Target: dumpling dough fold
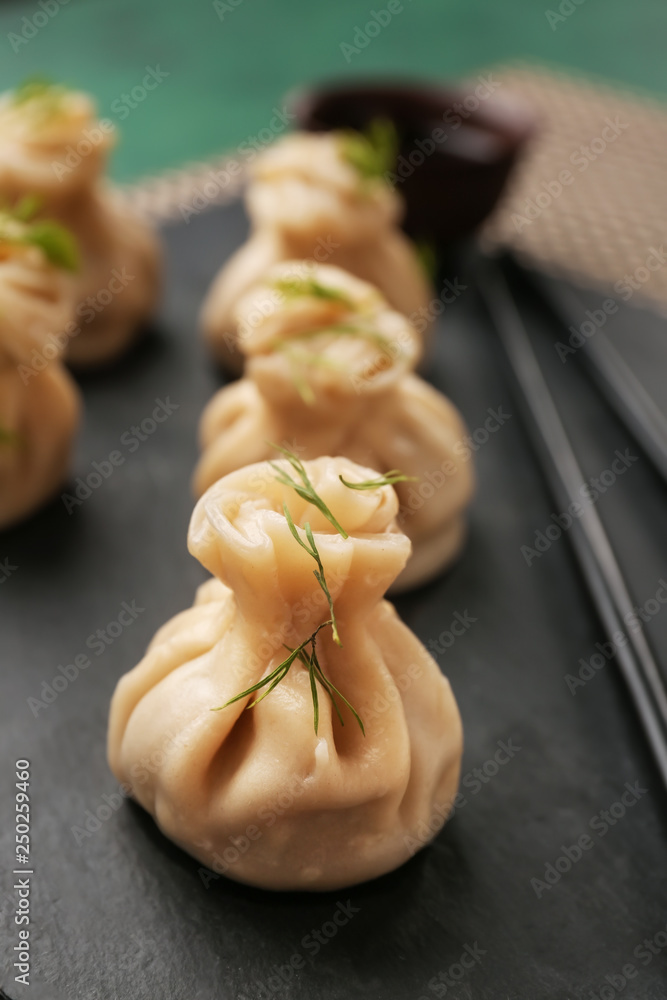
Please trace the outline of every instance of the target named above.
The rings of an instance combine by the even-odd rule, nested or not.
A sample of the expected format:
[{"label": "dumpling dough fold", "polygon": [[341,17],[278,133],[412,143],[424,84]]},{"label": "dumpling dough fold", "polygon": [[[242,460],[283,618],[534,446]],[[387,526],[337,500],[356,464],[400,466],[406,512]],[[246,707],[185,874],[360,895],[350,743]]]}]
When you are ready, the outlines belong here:
[{"label": "dumpling dough fold", "polygon": [[126,350],[142,324],[149,318],[155,306],[159,290],[160,255],[157,240],[149,226],[133,214],[100,180],[115,135],[111,123],[97,120],[92,102],[85,94],[54,86],[36,87],[32,97],[29,90],[0,94],[0,195],[12,205],[27,196],[38,198],[41,214],[61,221],[75,236],[80,248],[82,261],[76,292],[77,316],[66,350],[68,362],[81,367],[97,366],[114,360]]},{"label": "dumpling dough fold", "polygon": [[68,373],[59,362],[58,335],[71,315],[74,299],[74,285],[69,276],[47,262],[39,248],[0,242],[0,529],[6,528],[31,514],[54,494],[67,475],[73,438],[80,419],[81,404],[78,390]]},{"label": "dumpling dough fold", "polygon": [[[360,882],[392,870],[411,856],[434,817],[446,815],[457,789],[462,743],[461,723],[451,689],[434,660],[381,596],[408,559],[410,542],[394,523],[399,501],[390,487],[358,492],[342,485],[339,476],[358,483],[378,474],[341,458],[322,458],[305,464],[313,485],[350,537],[343,538],[317,509],[280,483],[268,462],[247,467],[218,482],[196,505],[189,532],[189,550],[216,576],[199,590],[194,606],[174,618],[156,634],[142,663],[120,680],[111,705],[108,745],[110,767],[167,835],[206,866],[239,881],[271,889],[328,890]],[[310,522],[335,608],[342,647],[335,646],[328,626],[319,633],[317,650],[324,673],[365,720],[365,736],[345,706],[342,727],[319,681],[319,729],[315,732],[308,670],[298,660],[266,699],[247,711],[249,696],[219,711],[211,711],[265,677],[294,647],[330,616],[327,601],[313,576],[313,559],[294,541],[282,510],[285,502],[297,526]]]},{"label": "dumpling dough fold", "polygon": [[235,311],[240,346],[247,358],[244,379],[221,389],[206,406],[200,424],[201,457],[193,482],[198,496],[221,477],[247,463],[271,458],[272,442],[294,448],[303,459],[340,454],[383,473],[396,468],[419,481],[398,482],[399,523],[414,545],[411,558],[391,590],[395,591],[423,583],[454,561],[466,538],[464,512],[473,492],[474,478],[463,420],[451,402],[412,372],[421,348],[418,336],[406,318],[390,309],[378,290],[336,267],[295,261],[277,265],[238,304]]},{"label": "dumpling dough fold", "polygon": [[222,363],[238,374],[244,360],[236,345],[237,329],[234,317],[235,303],[277,262],[294,259],[334,264],[378,287],[393,308],[408,316],[428,307],[433,294],[412,242],[397,228],[403,209],[400,197],[382,177],[365,178],[345,156],[345,134],[336,132],[318,134],[296,133],[282,138],[257,157],[245,200],[253,228],[249,239],[223,267],[210,289],[200,317],[207,344]]}]

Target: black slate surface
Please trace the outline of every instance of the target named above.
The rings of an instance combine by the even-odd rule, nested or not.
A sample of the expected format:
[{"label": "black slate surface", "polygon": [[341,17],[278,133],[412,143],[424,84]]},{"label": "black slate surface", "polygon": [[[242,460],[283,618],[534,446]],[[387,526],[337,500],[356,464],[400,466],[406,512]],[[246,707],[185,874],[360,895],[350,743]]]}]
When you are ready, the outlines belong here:
[{"label": "black slate surface", "polygon": [[[90,1000],[262,1000],[273,997],[297,1000],[401,1000],[442,997],[488,1000],[623,998],[662,1000],[667,992],[666,809],[661,787],[612,659],[573,695],[566,682],[605,640],[577,573],[564,536],[528,566],[520,551],[551,523],[554,511],[527,443],[484,310],[477,300],[469,263],[452,272],[466,288],[444,312],[430,378],[460,406],[471,432],[483,426],[490,409],[511,415],[474,454],[479,483],[466,554],[445,578],[396,602],[406,621],[426,643],[449,642],[446,632],[456,612],[476,618],[464,635],[436,654],[456,693],[465,726],[464,804],[431,846],[394,874],[346,891],[322,895],[269,894],[217,878],[204,886],[195,862],[168,842],[141,809],[114,797],[118,788],[104,761],[108,703],[118,677],[138,661],[157,626],[189,603],[205,572],[185,551],[197,419],[220,380],[197,340],[196,316],[204,291],[223,258],[239,245],[246,231],[242,211],[235,205],[166,229],[167,277],[162,321],[128,359],[111,371],[82,381],[87,410],[74,476],[85,476],[117,449],[126,461],[69,515],[60,499],[25,526],[0,536],[0,557],[16,568],[0,587],[3,694],[0,713],[2,831],[0,843],[2,913],[0,983],[10,998]],[[552,346],[559,333],[526,292],[521,301],[588,476],[607,470],[617,448],[639,456],[598,501],[639,604],[653,597],[667,571],[666,489],[572,359],[562,366]],[[32,853],[31,987],[14,983],[13,800],[14,760],[31,761]],[[48,683],[81,652],[92,661],[46,708],[31,711]],[[533,885],[585,833],[592,846],[547,890]],[[151,415],[158,399],[179,405],[135,451],[126,432]],[[123,601],[142,609],[111,645],[95,646],[95,632],[117,619]],[[664,326],[632,312],[633,338],[646,328],[667,372]],[[645,626],[659,656],[667,660],[667,612],[662,606]],[[600,813],[619,801],[627,785],[638,787],[636,803],[603,832]],[[517,750],[498,770],[491,762],[501,743]],[[350,917],[330,938],[335,910]]]}]

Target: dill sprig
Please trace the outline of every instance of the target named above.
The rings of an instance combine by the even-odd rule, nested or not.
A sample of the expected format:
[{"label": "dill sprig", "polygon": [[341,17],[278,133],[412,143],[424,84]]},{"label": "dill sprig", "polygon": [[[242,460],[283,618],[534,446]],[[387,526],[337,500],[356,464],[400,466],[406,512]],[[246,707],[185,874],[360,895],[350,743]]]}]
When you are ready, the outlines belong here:
[{"label": "dill sprig", "polygon": [[21,222],[27,223],[31,221],[40,209],[42,207],[43,201],[40,196],[33,194],[23,196],[18,203],[7,212],[14,220]]},{"label": "dill sprig", "polygon": [[41,201],[37,196],[29,195],[20,200],[15,208],[0,211],[0,242],[18,245],[29,245],[38,247],[52,265],[70,271],[78,270],[80,258],[77,241],[70,231],[54,220],[33,220],[41,205]]},{"label": "dill sprig", "polygon": [[67,92],[65,87],[41,76],[34,76],[27,79],[13,90],[11,101],[15,107],[27,107],[37,119],[41,123],[58,114],[63,110],[63,101]]},{"label": "dill sprig", "polygon": [[18,105],[23,104],[31,100],[43,98],[48,93],[57,85],[52,81],[45,77],[39,76],[31,76],[25,80],[15,88],[12,94],[12,100],[13,104]]},{"label": "dill sprig", "polygon": [[276,475],[276,479],[282,484],[292,488],[301,497],[318,509],[344,539],[348,539],[348,534],[338,522],[329,508],[316,491],[306,472],[304,465],[292,451],[281,446],[268,442],[270,446],[283,454],[296,473],[301,482],[297,481],[273,462],[269,462]]},{"label": "dill sprig", "polygon": [[[293,664],[297,659],[308,669],[314,716],[314,732],[318,734],[319,724],[319,698],[317,690],[317,680],[323,686],[330,698],[340,723],[344,726],[344,721],[335,697],[339,697],[351,712],[365,736],[365,729],[362,719],[352,705],[325,675],[317,656],[316,641],[318,633],[327,626],[333,624],[330,619],[319,625],[309,637],[293,649],[286,647],[289,655],[269,674],[258,682],[229,700],[221,706],[212,709],[212,711],[219,711],[244,698],[259,691],[268,685],[268,689],[258,698],[254,699],[246,706],[246,710],[253,708],[263,700],[285,677]],[[310,645],[310,654],[306,651]]]},{"label": "dill sprig", "polygon": [[302,400],[306,405],[311,406],[316,402],[316,396],[312,387],[301,371],[301,366],[308,363],[303,357],[298,357],[294,349],[285,344],[278,349],[286,356],[289,363],[293,384]]},{"label": "dill sprig", "polygon": [[311,653],[309,657],[304,648],[300,650],[298,657],[303,664],[308,669],[314,710],[314,728],[317,735],[319,720],[319,703],[316,680],[320,682],[327,692],[331,700],[341,725],[345,726],[342,714],[336,701],[336,695],[341,699],[353,715],[365,737],[365,729],[362,719],[352,705],[324,674],[321,666],[317,657],[316,644],[317,629],[311,637],[310,643],[311,647]]},{"label": "dill sprig", "polygon": [[[316,562],[318,569],[312,572],[326,597],[331,617],[319,625],[309,637],[293,649],[285,645],[289,655],[265,677],[212,711],[219,711],[240,700],[257,692],[266,687],[267,691],[247,704],[246,709],[254,708],[284,679],[297,658],[308,669],[314,716],[314,730],[317,735],[319,724],[319,699],[317,687],[318,682],[322,685],[330,698],[340,724],[344,725],[342,714],[336,700],[337,696],[351,712],[365,737],[365,729],[362,719],[352,705],[325,675],[317,655],[317,636],[322,629],[331,625],[333,641],[341,648],[342,644],[338,631],[333,602],[326,580],[322,561],[316,545],[310,523],[306,522],[303,529],[306,537],[306,543],[301,537],[287,506],[283,502],[283,510],[290,532],[297,542]],[[321,511],[344,539],[349,537],[316,491],[308,476],[303,464],[291,450],[268,442],[284,455],[298,476],[298,482],[273,462],[269,463],[273,469],[279,482],[292,488],[304,499]]]},{"label": "dill sprig", "polygon": [[21,440],[19,434],[0,425],[0,445],[4,445],[16,447],[20,444]]},{"label": "dill sprig", "polygon": [[424,240],[416,241],[416,247],[417,257],[424,273],[429,281],[434,284],[437,276],[438,260],[436,247],[433,241]]},{"label": "dill sprig", "polygon": [[300,656],[305,647],[314,642],[319,631],[332,622],[326,621],[319,625],[315,631],[309,637],[296,647],[289,651],[289,655],[269,674],[254,685],[230,699],[222,705],[212,709],[212,711],[219,711],[240,700],[260,690],[268,684],[269,688],[261,697],[255,699],[247,705],[246,709],[253,708],[258,704],[284,679],[295,660]]},{"label": "dill sprig", "polygon": [[359,323],[336,323],[301,331],[288,338],[277,338],[271,343],[271,347],[279,347],[297,340],[308,340],[320,335],[331,334],[354,337],[371,341],[384,349],[388,347],[390,342],[388,338],[379,333],[370,326]]},{"label": "dill sprig", "polygon": [[[281,352],[288,358],[295,387],[303,401],[310,406],[316,402],[316,396],[312,387],[300,369],[310,367],[319,367],[346,373],[346,368],[321,354],[299,349],[294,342],[305,341],[321,335],[333,334],[341,337],[345,336],[367,340],[377,345],[382,352],[389,352],[390,341],[380,333],[366,326],[359,324],[339,323],[300,332],[289,338],[277,338],[271,342],[270,348]],[[402,353],[402,348],[398,344],[398,354]]]},{"label": "dill sprig", "polygon": [[[304,465],[292,451],[286,448],[273,444],[270,445],[284,454],[301,481],[297,482],[287,473],[273,462],[269,463],[274,470],[277,479],[281,484],[289,486],[301,497],[321,511],[342,537],[346,539],[349,537],[315,489],[307,474]],[[326,597],[330,610],[333,638],[338,646],[342,646],[338,631],[332,598],[326,581],[323,564],[315,542],[310,523],[306,522],[303,529],[306,535],[307,545],[299,534],[287,505],[283,502],[283,510],[290,532],[298,543],[317,563],[318,569],[312,572]]]},{"label": "dill sprig", "polygon": [[341,134],[341,147],[344,158],[357,170],[364,180],[386,179],[386,174],[394,168],[398,151],[398,134],[392,121],[386,118],[376,118],[371,121],[364,132],[349,130]]},{"label": "dill sprig", "polygon": [[312,277],[286,276],[273,281],[273,287],[289,298],[310,297],[352,306],[352,301],[347,294],[340,290],[326,286]]},{"label": "dill sprig", "polygon": [[400,470],[394,469],[381,476],[376,479],[363,481],[358,483],[347,482],[341,474],[338,479],[347,487],[351,489],[362,490],[369,490],[374,489],[388,485],[393,485],[400,482],[414,481],[418,481],[418,477],[406,475]]},{"label": "dill sprig", "polygon": [[47,220],[31,223],[22,241],[27,244],[36,246],[40,248],[49,262],[55,266],[68,271],[77,271],[79,267],[79,253],[77,241],[70,231],[55,221]]},{"label": "dill sprig", "polygon": [[298,543],[317,563],[318,570],[313,571],[315,577],[326,597],[330,611],[333,639],[338,646],[342,646],[337,627],[332,598],[326,582],[322,561],[314,539],[310,523],[306,522],[303,527],[308,545],[301,538],[286,504],[283,502],[283,510],[290,532]]},{"label": "dill sprig", "polygon": [[316,396],[312,387],[302,372],[302,367],[314,367],[341,372],[345,371],[344,367],[331,359],[320,354],[316,354],[294,346],[290,340],[283,340],[278,344],[276,349],[286,356],[290,366],[292,379],[295,387],[301,398],[306,405],[311,406],[316,402]]}]

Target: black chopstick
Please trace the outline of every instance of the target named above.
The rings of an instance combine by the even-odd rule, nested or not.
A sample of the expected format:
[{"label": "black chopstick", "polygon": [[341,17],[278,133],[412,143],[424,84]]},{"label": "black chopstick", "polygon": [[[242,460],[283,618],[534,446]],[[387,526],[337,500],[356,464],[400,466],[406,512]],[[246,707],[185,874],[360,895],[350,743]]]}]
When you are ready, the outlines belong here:
[{"label": "black chopstick", "polygon": [[[582,347],[581,352],[595,381],[611,406],[645,452],[666,483],[667,481],[667,419],[603,330],[599,329]],[[575,291],[568,288],[559,289],[557,297],[546,281],[539,275],[523,267],[512,258],[513,267],[517,269],[549,310],[566,329],[573,316],[583,315],[585,306]]]},{"label": "black chopstick", "polygon": [[[535,450],[556,502],[562,510],[575,501],[584,478],[547,385],[511,292],[499,265],[489,257],[481,263],[478,286],[509,362],[516,384],[518,399]],[[624,618],[632,613],[633,603],[611,545],[595,508],[589,505],[568,531],[581,572],[600,618],[610,639],[618,631],[624,632]],[[667,788],[667,689],[643,633],[627,630],[628,644],[618,647],[616,658],[623,677],[626,682],[664,784]]]}]

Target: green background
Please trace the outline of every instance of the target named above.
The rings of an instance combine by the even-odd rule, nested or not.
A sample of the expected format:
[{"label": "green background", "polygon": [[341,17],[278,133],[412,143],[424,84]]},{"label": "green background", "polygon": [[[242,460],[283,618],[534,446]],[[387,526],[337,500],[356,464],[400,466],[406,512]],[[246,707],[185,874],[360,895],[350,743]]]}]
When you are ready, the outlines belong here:
[{"label": "green background", "polygon": [[[404,9],[360,52],[345,60],[340,43],[353,43],[355,28],[368,22],[371,12],[385,10],[387,1],[323,0],[239,0],[220,18],[211,0],[70,0],[14,52],[9,35],[26,29],[23,18],[45,20],[37,0],[0,5],[0,85],[3,89],[37,73],[89,90],[97,97],[101,113],[119,121],[111,112],[111,103],[140,82],[150,65],[170,74],[120,125],[122,140],[113,159],[112,174],[124,181],[228,150],[269,124],[273,106],[296,84],[333,76],[391,72],[432,77],[453,77],[502,61],[525,58],[582,71],[662,95],[667,92],[665,41],[667,37],[667,4],[662,0],[582,0],[576,7],[572,0],[403,0]],[[552,30],[544,12],[564,3],[574,11]],[[43,0],[52,11],[58,0]]]}]

